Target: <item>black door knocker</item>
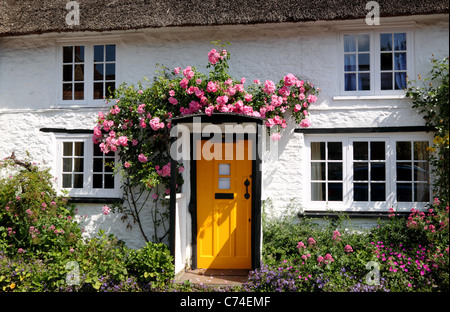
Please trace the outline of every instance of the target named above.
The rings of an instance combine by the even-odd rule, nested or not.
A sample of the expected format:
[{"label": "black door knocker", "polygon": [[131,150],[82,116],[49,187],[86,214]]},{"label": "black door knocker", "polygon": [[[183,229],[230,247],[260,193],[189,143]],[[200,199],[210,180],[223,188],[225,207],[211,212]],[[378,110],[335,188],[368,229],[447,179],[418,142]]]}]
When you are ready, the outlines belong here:
[{"label": "black door knocker", "polygon": [[248,187],[250,184],[250,182],[247,178],[245,182],[244,183],[244,184],[246,187],[246,193],[244,195],[245,199],[249,199],[250,198],[250,194],[248,192]]}]

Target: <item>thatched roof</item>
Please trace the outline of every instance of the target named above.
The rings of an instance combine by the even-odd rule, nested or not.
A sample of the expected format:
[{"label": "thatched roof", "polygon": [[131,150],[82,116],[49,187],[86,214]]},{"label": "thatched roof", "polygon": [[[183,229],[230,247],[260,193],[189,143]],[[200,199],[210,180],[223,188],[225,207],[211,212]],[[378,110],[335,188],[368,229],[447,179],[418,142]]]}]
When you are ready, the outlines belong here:
[{"label": "thatched roof", "polygon": [[[368,12],[365,7],[368,0],[334,0],[328,1],[306,0],[156,0],[77,0],[80,10],[80,24],[71,26],[66,24],[66,15],[70,12],[66,8],[67,0],[0,0],[0,36],[36,34],[56,32],[125,30],[177,26],[197,26],[297,22],[325,20],[340,20],[364,18]],[[381,17],[449,13],[449,5],[447,0],[377,0],[380,6]]]}]

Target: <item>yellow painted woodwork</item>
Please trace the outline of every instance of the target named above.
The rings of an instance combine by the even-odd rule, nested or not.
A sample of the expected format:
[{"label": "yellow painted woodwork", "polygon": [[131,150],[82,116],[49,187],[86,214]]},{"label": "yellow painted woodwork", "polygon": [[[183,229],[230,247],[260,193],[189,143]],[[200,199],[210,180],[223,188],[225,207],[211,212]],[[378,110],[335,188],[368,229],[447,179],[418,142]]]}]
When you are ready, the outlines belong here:
[{"label": "yellow painted woodwork", "polygon": [[[235,143],[217,143],[211,144],[211,141],[197,141],[197,155],[202,154],[201,159],[197,159],[197,267],[215,269],[251,269],[251,206],[252,196],[251,192],[252,184],[252,161],[248,154],[251,150],[250,141],[240,140]],[[234,199],[215,199],[215,193],[234,193]],[[245,200],[246,187],[244,183],[247,178],[250,183],[248,187],[249,198]],[[220,189],[219,186],[227,187],[229,182],[229,189]],[[221,176],[219,172],[220,164],[223,171]],[[229,168],[229,174],[225,171]],[[219,184],[219,177],[222,182]],[[203,149],[203,153],[199,152]]]}]

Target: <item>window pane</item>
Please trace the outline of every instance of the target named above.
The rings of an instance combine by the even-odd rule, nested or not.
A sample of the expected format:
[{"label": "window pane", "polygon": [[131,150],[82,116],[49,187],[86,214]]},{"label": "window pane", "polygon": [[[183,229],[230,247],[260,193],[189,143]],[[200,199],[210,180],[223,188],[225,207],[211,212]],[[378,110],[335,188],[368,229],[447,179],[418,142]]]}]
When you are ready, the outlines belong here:
[{"label": "window pane", "polygon": [[406,89],[406,83],[407,85],[406,78],[406,72],[396,72],[395,75],[395,89],[398,90],[402,90]]},{"label": "window pane", "polygon": [[328,186],[328,201],[342,201],[343,197],[343,184],[341,183],[329,183]]},{"label": "window pane", "polygon": [[105,67],[105,80],[115,80],[115,64],[106,64]]},{"label": "window pane", "polygon": [[415,183],[414,186],[414,201],[417,202],[429,202],[430,198],[429,188],[428,184],[422,183]]},{"label": "window pane", "polygon": [[412,200],[412,184],[410,183],[397,183],[397,201],[400,202],[411,202]]},{"label": "window pane", "polygon": [[396,143],[396,159],[399,160],[410,160],[412,159],[411,154],[411,142],[403,142],[399,141],[397,142]]},{"label": "window pane", "polygon": [[370,74],[368,73],[360,73],[359,75],[358,86],[359,90],[370,90]]},{"label": "window pane", "polygon": [[380,37],[380,47],[381,51],[392,51],[392,34],[381,34]]},{"label": "window pane", "polygon": [[381,73],[381,90],[392,90],[393,88],[392,73]]},{"label": "window pane", "polygon": [[325,180],[325,163],[312,163],[311,166],[311,179],[314,180]]},{"label": "window pane", "polygon": [[399,50],[406,50],[406,33],[395,33],[394,36],[394,50],[398,51]]},{"label": "window pane", "polygon": [[365,35],[359,35],[358,38],[358,50],[359,52],[364,51],[370,51],[370,36],[367,34],[363,34]]},{"label": "window pane", "polygon": [[385,183],[372,183],[371,186],[371,201],[385,201],[385,197],[386,191]]},{"label": "window pane", "polygon": [[64,65],[63,68],[63,81],[71,81],[73,80],[72,71],[73,66],[71,65]]},{"label": "window pane", "polygon": [[397,70],[406,70],[406,53],[394,53],[394,69]]},{"label": "window pane", "polygon": [[114,170],[114,166],[115,164],[114,159],[110,159],[106,158],[105,161],[104,171],[110,173],[112,173]]},{"label": "window pane", "polygon": [[311,183],[311,200],[314,201],[325,201],[326,199],[326,184],[324,183]]},{"label": "window pane", "polygon": [[94,48],[94,62],[103,62],[104,60],[104,46],[102,45],[95,45]]},{"label": "window pane", "polygon": [[429,145],[427,141],[417,141],[419,142],[414,142],[414,160],[428,160],[428,156],[429,157],[427,149]]},{"label": "window pane", "polygon": [[344,35],[344,52],[355,52],[356,50],[356,36],[354,35]]},{"label": "window pane", "polygon": [[356,201],[368,201],[368,183],[354,183],[354,187],[353,194],[354,192],[353,200]]},{"label": "window pane", "polygon": [[77,81],[83,81],[84,79],[84,65],[82,64],[76,64],[75,67],[74,80]]},{"label": "window pane", "polygon": [[371,142],[370,145],[370,159],[373,160],[385,160],[385,143],[383,142]]},{"label": "window pane", "polygon": [[340,142],[328,142],[328,159],[331,160],[342,160],[342,143]]},{"label": "window pane", "polygon": [[414,165],[414,181],[428,181],[428,177],[429,165],[427,162],[415,162]]},{"label": "window pane", "polygon": [[385,181],[386,179],[386,172],[385,163],[381,163],[376,162],[372,163],[371,164],[371,181]]},{"label": "window pane", "polygon": [[73,143],[71,142],[64,142],[63,145],[63,156],[73,156]]},{"label": "window pane", "polygon": [[103,186],[107,189],[111,189],[114,188],[114,176],[110,174],[105,174],[104,176],[104,180],[105,186]]},{"label": "window pane", "polygon": [[63,172],[72,172],[72,158],[63,158]]},{"label": "window pane", "polygon": [[94,174],[93,177],[93,188],[103,188],[102,182],[103,176],[102,174]]},{"label": "window pane", "polygon": [[72,171],[77,172],[83,172],[84,170],[84,163],[83,158],[75,158],[74,161],[74,170]]},{"label": "window pane", "polygon": [[67,46],[69,47],[63,47],[63,63],[72,63],[73,61],[73,47],[71,46]]},{"label": "window pane", "polygon": [[106,82],[105,85],[105,96],[108,97],[114,93],[115,87],[115,82]]},{"label": "window pane", "polygon": [[67,83],[69,84],[63,84],[63,100],[72,100],[72,83]]},{"label": "window pane", "polygon": [[77,188],[83,188],[83,174],[74,174],[73,176],[74,180],[74,182],[73,180],[74,186],[72,187]]},{"label": "window pane", "polygon": [[356,160],[368,160],[368,142],[354,142],[353,147],[353,159]]},{"label": "window pane", "polygon": [[75,83],[74,86],[75,90],[74,95],[74,99],[76,100],[80,100],[84,99],[84,83]]},{"label": "window pane", "polygon": [[115,45],[106,45],[106,60],[107,62],[111,61],[114,62],[116,58],[116,49]]},{"label": "window pane", "polygon": [[94,158],[93,163],[93,172],[103,172],[103,159],[101,158]]},{"label": "window pane", "polygon": [[74,143],[75,147],[75,154],[73,155],[78,156],[84,156],[84,143],[82,142],[76,142]]},{"label": "window pane", "polygon": [[411,163],[407,162],[399,162],[398,161],[396,170],[397,176],[397,181],[412,181],[412,172]]},{"label": "window pane", "polygon": [[62,176],[63,180],[62,187],[65,188],[71,188],[72,186],[72,175],[70,174],[63,174]]},{"label": "window pane", "polygon": [[84,46],[75,46],[75,62],[84,62]]},{"label": "window pane", "polygon": [[334,181],[338,180],[342,180],[343,174],[343,170],[342,163],[328,163],[328,180],[332,180]]},{"label": "window pane", "polygon": [[354,163],[353,175],[353,179],[356,181],[367,181],[368,179],[368,163],[366,162],[360,162],[362,163],[356,162],[358,163]]},{"label": "window pane", "polygon": [[104,78],[104,65],[103,63],[101,64],[94,64],[94,80],[103,80]]},{"label": "window pane", "polygon": [[230,189],[231,185],[230,187],[230,179],[231,178],[227,177],[222,178],[222,177],[218,179],[218,189]]},{"label": "window pane", "polygon": [[345,91],[355,91],[356,89],[356,74],[345,74]]},{"label": "window pane", "polygon": [[99,146],[99,144],[93,144],[94,156],[103,156],[103,152],[101,150]]},{"label": "window pane", "polygon": [[393,66],[392,63],[392,53],[381,53],[380,56],[380,69],[383,70],[392,70]]},{"label": "window pane", "polygon": [[230,164],[219,164],[218,168],[219,172],[219,175],[230,175]]},{"label": "window pane", "polygon": [[94,83],[94,99],[103,99],[103,82],[99,83]]},{"label": "window pane", "polygon": [[356,71],[356,54],[349,54],[344,56],[344,70],[347,71]]},{"label": "window pane", "polygon": [[314,160],[325,160],[325,142],[312,142],[311,145],[311,159]]},{"label": "window pane", "polygon": [[369,71],[370,69],[370,55],[368,54],[358,54],[358,70],[361,71]]}]

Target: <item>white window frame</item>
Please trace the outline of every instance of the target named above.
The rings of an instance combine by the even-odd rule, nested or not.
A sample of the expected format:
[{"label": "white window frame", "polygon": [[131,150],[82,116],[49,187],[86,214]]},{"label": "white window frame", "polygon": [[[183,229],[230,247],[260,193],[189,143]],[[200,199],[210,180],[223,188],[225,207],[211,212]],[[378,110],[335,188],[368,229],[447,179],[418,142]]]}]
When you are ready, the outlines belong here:
[{"label": "white window frame", "polygon": [[[403,90],[381,90],[380,67],[380,34],[387,33],[406,33],[406,55],[407,77],[414,77],[414,32],[409,28],[400,27],[402,28],[392,27],[382,27],[381,29],[373,30],[374,29],[360,30],[350,29],[346,31],[340,31],[339,36],[339,59],[338,64],[339,68],[338,72],[339,76],[339,92],[341,96],[404,96],[406,92]],[[370,34],[370,90],[358,91],[345,91],[345,85],[344,58],[344,35],[358,35],[361,34]]]},{"label": "white window frame", "polygon": [[[97,37],[93,38],[85,39],[76,38],[72,39],[62,39],[57,42],[56,49],[56,81],[55,85],[57,86],[57,104],[55,108],[74,107],[108,107],[111,101],[107,101],[104,99],[93,99],[93,86],[94,82],[93,77],[94,55],[94,45],[116,45],[115,74],[115,87],[117,88],[120,84],[121,78],[120,61],[121,57],[120,52],[120,39],[116,36],[108,36],[109,39]],[[84,46],[85,53],[84,66],[84,100],[63,100],[63,93],[62,89],[63,79],[63,46]]]},{"label": "white window frame", "polygon": [[[355,133],[343,134],[304,134],[305,146],[303,156],[306,163],[305,168],[305,181],[307,181],[303,186],[303,194],[306,209],[324,211],[328,210],[341,211],[374,211],[387,212],[391,207],[399,211],[409,211],[413,208],[420,209],[424,209],[427,203],[423,202],[396,202],[396,141],[428,141],[430,146],[432,146],[432,134],[420,132],[412,132],[410,133],[375,133],[359,134]],[[386,142],[385,148],[386,158],[386,201],[380,202],[357,202],[353,201],[353,141],[365,141],[369,142],[378,141],[382,141]],[[343,201],[311,201],[311,142],[335,142],[337,141],[342,142],[343,160]],[[430,201],[432,196],[432,189],[433,177],[431,172],[433,167],[429,166],[430,188]]]},{"label": "white window frame", "polygon": [[[56,167],[55,171],[57,179],[56,181],[57,187],[60,191],[67,190],[70,197],[91,197],[118,198],[121,196],[120,183],[120,177],[117,173],[114,177],[114,188],[109,189],[99,188],[93,188],[93,154],[94,154],[92,138],[92,134],[67,134],[60,133],[55,134],[56,144]],[[63,142],[84,142],[84,157],[83,188],[63,188],[62,170],[63,162]],[[115,157],[115,163],[118,164],[118,156],[116,152]]]}]

